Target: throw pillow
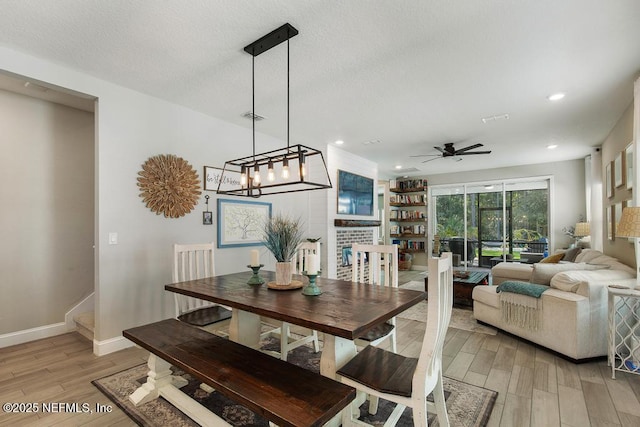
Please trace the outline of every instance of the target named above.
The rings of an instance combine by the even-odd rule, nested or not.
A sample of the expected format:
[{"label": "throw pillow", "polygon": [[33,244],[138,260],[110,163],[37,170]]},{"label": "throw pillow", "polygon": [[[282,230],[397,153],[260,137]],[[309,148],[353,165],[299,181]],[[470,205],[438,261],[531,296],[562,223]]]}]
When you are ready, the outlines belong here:
[{"label": "throw pillow", "polygon": [[577,247],[576,248],[572,248],[566,251],[563,256],[562,260],[572,262],[574,262],[577,256],[582,250],[581,248]]},{"label": "throw pillow", "polygon": [[567,292],[575,293],[581,284],[587,280],[583,276],[580,272],[577,274],[573,272],[565,272],[557,274],[552,278],[551,283],[551,287],[557,289]]},{"label": "throw pillow", "polygon": [[557,263],[562,260],[565,255],[564,253],[560,253],[552,255],[551,255],[541,260],[540,263]]}]

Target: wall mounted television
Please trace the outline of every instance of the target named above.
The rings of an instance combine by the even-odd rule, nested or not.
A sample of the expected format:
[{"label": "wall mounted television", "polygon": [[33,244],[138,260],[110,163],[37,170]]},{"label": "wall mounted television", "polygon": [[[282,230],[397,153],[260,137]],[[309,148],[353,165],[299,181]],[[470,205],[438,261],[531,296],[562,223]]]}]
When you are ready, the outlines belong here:
[{"label": "wall mounted television", "polygon": [[373,179],[365,177],[338,169],[338,197],[337,214],[354,215],[373,216],[374,202],[374,183]]}]

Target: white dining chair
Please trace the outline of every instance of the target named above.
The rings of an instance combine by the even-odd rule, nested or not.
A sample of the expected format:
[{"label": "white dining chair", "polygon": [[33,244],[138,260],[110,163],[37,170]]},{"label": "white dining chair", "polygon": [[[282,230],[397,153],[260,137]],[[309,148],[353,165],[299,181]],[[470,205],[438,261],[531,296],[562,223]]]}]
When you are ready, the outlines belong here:
[{"label": "white dining chair", "polygon": [[[309,333],[299,338],[294,338],[291,334],[291,324],[287,322],[282,322],[280,328],[275,329],[267,333],[269,335],[279,335],[280,339],[280,358],[286,361],[289,352],[298,347],[312,342],[316,353],[320,350],[317,330],[309,330]],[[309,255],[314,254],[320,259],[320,242],[302,242],[298,247],[294,262],[295,266],[295,273],[300,275],[304,271],[308,271],[308,260]],[[295,331],[300,332],[304,329],[300,328]]]},{"label": "white dining chair", "polygon": [[[173,268],[173,283],[215,276],[214,251],[214,243],[205,243],[203,244],[173,244],[174,255]],[[232,313],[229,308],[204,300],[174,293],[176,314],[178,320],[200,327],[215,325],[216,328],[228,325]]]},{"label": "white dining chair", "polygon": [[[380,245],[352,244],[352,281],[382,286],[398,287],[398,245]],[[390,342],[391,349],[394,353],[397,351],[396,334],[396,320],[395,317],[388,321],[377,325],[355,341],[358,347],[369,345],[377,346],[387,340]]]},{"label": "white dining chair", "polygon": [[[396,424],[407,406],[412,408],[414,426],[427,426],[427,411],[436,412],[440,426],[449,426],[443,387],[442,366],[442,354],[445,338],[451,315],[453,299],[453,279],[451,253],[444,253],[441,258],[430,258],[428,265],[429,276],[427,321],[425,325],[425,332],[420,354],[417,359],[402,356],[374,346],[368,346],[349,361],[337,372],[339,380],[343,383],[351,386],[375,399],[381,398],[397,404],[384,426],[392,426]],[[357,420],[359,413],[358,405],[355,400],[342,414],[342,426],[369,425]],[[433,392],[434,403],[427,401],[427,396]],[[376,408],[372,411],[370,406],[370,412],[375,413]]]}]

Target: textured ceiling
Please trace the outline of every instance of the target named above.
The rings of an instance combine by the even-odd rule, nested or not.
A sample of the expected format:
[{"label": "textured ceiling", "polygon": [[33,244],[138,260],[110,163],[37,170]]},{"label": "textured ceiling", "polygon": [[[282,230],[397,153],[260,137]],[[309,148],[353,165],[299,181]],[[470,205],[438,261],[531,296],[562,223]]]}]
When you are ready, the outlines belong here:
[{"label": "textured ceiling", "polygon": [[[632,100],[633,82],[640,70],[640,0],[526,0],[516,2],[487,0],[368,1],[214,0],[0,0],[0,45],[22,51],[246,127],[252,123],[240,115],[251,110],[251,57],[241,48],[288,21],[301,32],[290,41],[291,69],[291,141],[320,148],[338,139],[346,141],[342,148],[377,162],[382,175],[394,175],[394,165],[419,169],[411,174],[431,174],[542,162],[580,158],[603,141]],[[256,113],[268,118],[256,124],[258,131],[286,139],[286,48],[284,44],[256,57]],[[455,159],[445,158],[425,163],[411,154],[436,154],[434,146],[455,141],[458,148],[482,142],[493,154]],[[552,104],[545,97],[557,91],[567,92],[566,99]],[[481,117],[508,114],[510,119],[483,123]],[[551,143],[560,145],[553,153],[545,148]]]}]

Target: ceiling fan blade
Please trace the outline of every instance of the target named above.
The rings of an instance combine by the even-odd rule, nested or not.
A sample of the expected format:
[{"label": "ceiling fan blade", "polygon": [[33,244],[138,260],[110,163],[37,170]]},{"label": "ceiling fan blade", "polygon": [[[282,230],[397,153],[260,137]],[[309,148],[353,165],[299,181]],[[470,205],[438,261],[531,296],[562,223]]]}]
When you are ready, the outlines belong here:
[{"label": "ceiling fan blade", "polygon": [[470,155],[485,154],[489,154],[492,152],[490,151],[477,151],[475,152],[459,152],[455,154],[458,155]]},{"label": "ceiling fan blade", "polygon": [[443,154],[445,153],[445,149],[441,147],[435,146],[434,147],[434,148]]},{"label": "ceiling fan blade", "polygon": [[463,153],[467,151],[475,149],[483,146],[483,144],[479,143],[457,150],[456,149],[456,154]]},{"label": "ceiling fan blade", "polygon": [[437,156],[439,157],[434,157],[434,158],[423,161],[422,163],[426,163],[431,161],[436,160],[442,157],[443,156]]}]

